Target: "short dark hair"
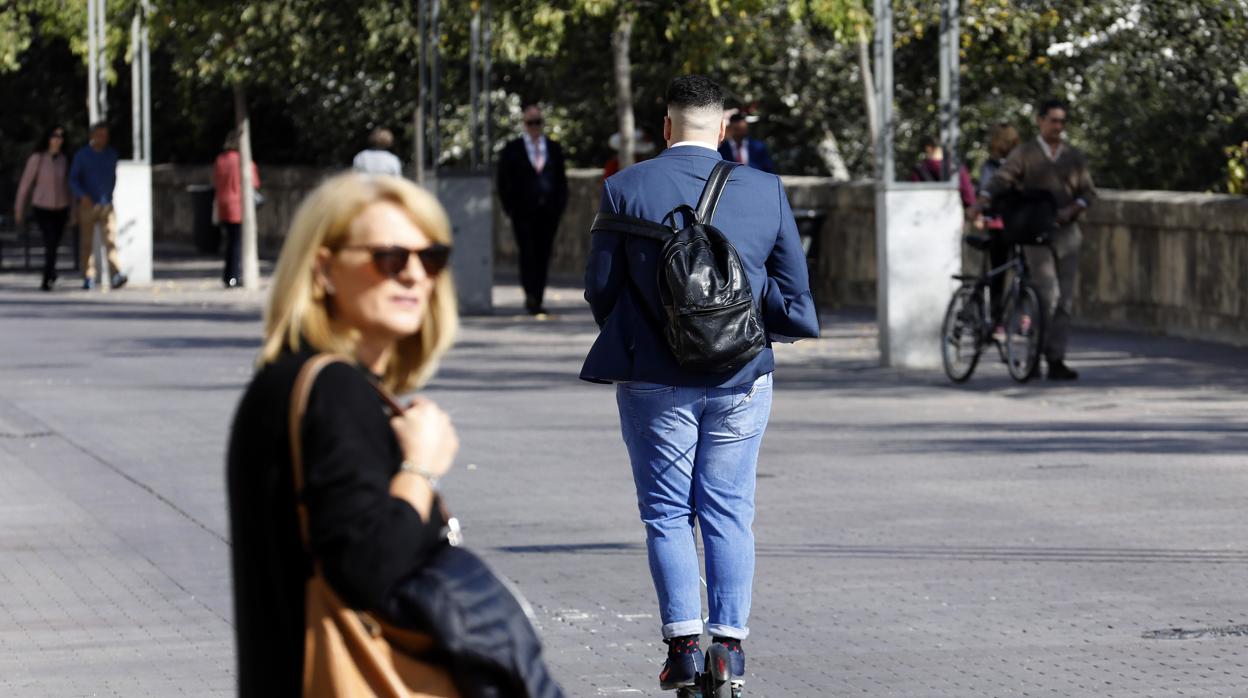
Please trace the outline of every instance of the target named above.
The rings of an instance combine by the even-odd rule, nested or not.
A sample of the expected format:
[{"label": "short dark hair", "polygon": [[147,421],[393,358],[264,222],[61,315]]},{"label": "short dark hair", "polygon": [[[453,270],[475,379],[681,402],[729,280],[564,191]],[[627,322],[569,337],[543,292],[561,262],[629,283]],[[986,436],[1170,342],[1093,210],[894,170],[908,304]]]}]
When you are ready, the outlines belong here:
[{"label": "short dark hair", "polygon": [[89,129],[89,133],[93,133],[98,130],[103,129],[109,129],[109,125],[107,121],[102,120],[94,122],[90,125]]},{"label": "short dark hair", "polygon": [[1054,109],[1061,109],[1069,114],[1069,108],[1065,101],[1057,98],[1051,98],[1043,101],[1037,106],[1037,113],[1038,117],[1042,118],[1046,116],[1048,112]]},{"label": "short dark hair", "polygon": [[368,139],[369,146],[372,148],[386,150],[393,146],[394,140],[393,133],[388,129],[382,127],[378,127],[371,132]]},{"label": "short dark hair", "polygon": [[719,85],[706,76],[698,75],[685,75],[674,78],[668,85],[665,96],[666,103],[669,108],[675,107],[680,109],[723,108],[723,90]]},{"label": "short dark hair", "polygon": [[522,104],[521,113],[528,111],[530,108],[534,108],[541,109],[541,104],[536,101],[527,101]]}]

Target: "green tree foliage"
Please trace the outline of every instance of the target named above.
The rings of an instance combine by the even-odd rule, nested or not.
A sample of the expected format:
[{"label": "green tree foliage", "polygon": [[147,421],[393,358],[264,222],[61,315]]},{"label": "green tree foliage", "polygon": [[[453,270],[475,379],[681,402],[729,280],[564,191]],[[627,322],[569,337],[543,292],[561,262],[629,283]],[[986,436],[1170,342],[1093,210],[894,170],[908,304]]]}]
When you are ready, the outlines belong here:
[{"label": "green tree foliage", "polygon": [[[620,12],[636,12],[630,47],[636,125],[661,138],[663,89],[673,74],[702,71],[726,86],[732,106],[750,106],[761,118],[753,132],[768,141],[785,172],[828,174],[838,161],[852,177],[871,176],[872,152],[863,67],[858,49],[873,27],[866,0],[493,0],[493,147],[517,133],[520,102],[538,99],[546,104],[549,126],[575,163],[595,167],[611,156],[606,139],[617,130],[610,38]],[[962,157],[973,164],[983,161],[987,129],[999,120],[1013,123],[1029,138],[1033,132],[1033,104],[1047,96],[1065,97],[1072,105],[1070,139],[1087,150],[1102,186],[1226,190],[1228,148],[1248,135],[1248,0],[962,0]],[[157,159],[201,162],[211,157],[232,120],[227,88],[235,79],[247,81],[260,162],[346,163],[374,124],[395,129],[401,156],[410,161],[419,35],[415,26],[417,0],[340,3],[323,0],[158,0],[153,60]],[[894,0],[898,163],[903,168],[921,137],[936,131],[938,3],[927,0]],[[0,70],[18,70],[0,78],[0,92],[48,51],[85,53],[83,4],[50,0],[9,0],[0,14]],[[440,35],[443,165],[463,165],[468,147],[468,23],[477,1],[444,2]],[[114,61],[124,60],[127,22],[115,18],[110,43]],[[134,0],[110,0],[111,17],[124,18]]]}]

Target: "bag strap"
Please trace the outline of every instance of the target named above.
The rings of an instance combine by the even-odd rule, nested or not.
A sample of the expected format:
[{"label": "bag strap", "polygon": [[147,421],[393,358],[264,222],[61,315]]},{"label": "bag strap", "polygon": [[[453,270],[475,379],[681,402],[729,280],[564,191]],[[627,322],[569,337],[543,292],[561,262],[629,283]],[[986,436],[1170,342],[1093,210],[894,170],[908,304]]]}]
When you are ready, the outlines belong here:
[{"label": "bag strap", "polygon": [[[289,433],[294,491],[302,541],[307,552],[311,553],[308,511],[302,496],[305,483],[302,453],[301,428],[311,390],[316,378],[325,367],[333,363],[345,363],[352,366],[350,361],[341,355],[322,353],[314,356],[305,363],[297,376],[292,390],[289,419]],[[435,490],[434,495],[436,510],[441,510],[448,528],[447,535],[462,540],[458,521],[447,512],[440,495]],[[370,380],[370,384],[395,415],[402,414],[406,409],[382,386]]]},{"label": "bag strap", "polygon": [[[685,225],[689,225],[691,216],[695,221],[708,225],[713,217],[724,188],[730,177],[732,171],[739,163],[722,160],[716,163],[700,196],[695,210],[687,205],[681,205],[669,212],[664,221],[671,217],[675,224],[675,213],[685,214]],[[673,228],[667,225],[632,216],[607,212],[598,212],[591,227],[591,233],[602,232],[611,232],[656,240],[663,243],[675,234]]]},{"label": "bag strap", "polygon": [[[683,229],[700,222],[697,213],[694,208],[686,204],[680,204],[665,215],[662,221],[665,225],[670,218],[671,220],[671,226],[675,229]],[[675,219],[678,213],[682,218],[684,222],[679,222]]]},{"label": "bag strap", "polygon": [[340,362],[347,363],[345,358],[336,354],[323,353],[316,355],[304,363],[295,380],[291,395],[288,430],[289,434],[294,491],[302,542],[306,551],[311,552],[308,513],[302,496],[305,482],[302,454],[301,427],[311,390],[316,378],[325,367],[332,363]]},{"label": "bag strap", "polygon": [[647,238],[662,242],[673,236],[674,232],[669,226],[632,216],[607,212],[600,212],[596,215],[591,228],[591,233],[600,232],[613,232],[621,234]]},{"label": "bag strap", "polygon": [[731,171],[741,164],[720,159],[716,164],[709,175],[708,180],[699,199],[696,210],[698,222],[708,226],[712,220],[724,188],[731,175]]}]

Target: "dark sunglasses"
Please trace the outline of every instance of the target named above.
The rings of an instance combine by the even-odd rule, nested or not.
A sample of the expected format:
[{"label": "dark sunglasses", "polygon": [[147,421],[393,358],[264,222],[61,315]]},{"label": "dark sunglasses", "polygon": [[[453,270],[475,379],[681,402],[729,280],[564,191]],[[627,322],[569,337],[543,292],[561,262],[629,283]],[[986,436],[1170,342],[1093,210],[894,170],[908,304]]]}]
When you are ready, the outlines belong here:
[{"label": "dark sunglasses", "polygon": [[539,126],[543,124],[543,119],[537,119],[525,120],[525,124],[529,126]]},{"label": "dark sunglasses", "polygon": [[369,246],[365,245],[343,246],[337,249],[359,249],[369,251],[375,268],[379,273],[389,278],[395,278],[407,268],[411,255],[415,255],[419,260],[426,274],[435,279],[448,265],[451,252],[451,246],[435,244],[421,249],[412,249],[399,246]]}]

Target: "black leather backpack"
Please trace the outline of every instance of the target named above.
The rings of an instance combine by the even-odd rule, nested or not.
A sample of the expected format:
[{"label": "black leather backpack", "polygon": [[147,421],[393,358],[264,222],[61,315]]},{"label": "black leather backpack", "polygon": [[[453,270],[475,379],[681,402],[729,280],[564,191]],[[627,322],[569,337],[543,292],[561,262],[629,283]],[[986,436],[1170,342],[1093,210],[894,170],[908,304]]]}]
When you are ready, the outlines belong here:
[{"label": "black leather backpack", "polygon": [[1021,190],[1011,189],[993,198],[991,208],[1002,216],[1004,228],[1002,232],[1002,240],[1008,244],[1033,245],[1047,242],[1057,227],[1057,205],[1055,196],[1049,190],[1031,189]]},{"label": "black leather backpack", "polygon": [[[766,339],[749,281],[736,250],[727,238],[711,224],[719,199],[736,163],[722,160],[714,166],[695,208],[683,204],[672,210],[658,223],[635,217],[602,212],[597,215],[592,228],[593,232],[612,232],[652,239],[664,243],[659,258],[658,287],[666,318],[661,320],[662,334],[678,363],[686,369],[711,373],[732,371],[749,362],[766,346]],[[676,228],[677,215],[683,219],[682,227]]]}]

